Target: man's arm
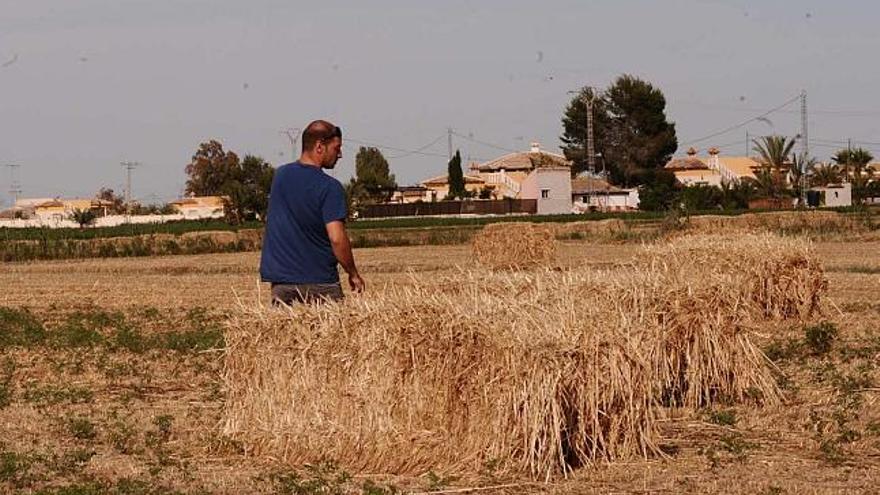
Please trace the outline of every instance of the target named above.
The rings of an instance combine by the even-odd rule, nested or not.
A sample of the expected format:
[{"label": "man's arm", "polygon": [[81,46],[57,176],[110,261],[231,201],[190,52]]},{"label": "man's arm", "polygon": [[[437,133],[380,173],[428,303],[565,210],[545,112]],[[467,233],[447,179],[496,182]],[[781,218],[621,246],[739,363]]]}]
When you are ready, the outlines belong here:
[{"label": "man's arm", "polygon": [[336,220],[326,224],[327,233],[331,243],[332,250],[336,258],[348,275],[351,289],[356,292],[360,292],[364,290],[365,284],[356,267],[349,238],[346,231],[344,222]]}]

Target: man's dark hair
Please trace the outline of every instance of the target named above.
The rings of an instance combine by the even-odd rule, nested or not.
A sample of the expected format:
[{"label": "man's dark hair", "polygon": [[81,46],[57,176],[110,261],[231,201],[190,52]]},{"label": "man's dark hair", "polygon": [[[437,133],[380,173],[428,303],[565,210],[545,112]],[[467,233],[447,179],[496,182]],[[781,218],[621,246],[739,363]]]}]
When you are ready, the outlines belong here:
[{"label": "man's dark hair", "polygon": [[302,134],[302,151],[309,151],[313,149],[319,141],[327,141],[337,137],[342,138],[342,132],[340,128],[329,122],[322,120],[315,120],[306,127]]}]

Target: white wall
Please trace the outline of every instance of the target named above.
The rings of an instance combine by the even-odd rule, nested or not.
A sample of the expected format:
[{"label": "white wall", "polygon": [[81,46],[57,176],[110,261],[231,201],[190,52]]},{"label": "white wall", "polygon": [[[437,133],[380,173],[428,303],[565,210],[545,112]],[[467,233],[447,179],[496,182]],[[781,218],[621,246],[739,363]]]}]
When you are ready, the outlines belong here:
[{"label": "white wall", "polygon": [[[532,171],[523,182],[520,197],[524,199],[537,199],[537,214],[562,214],[571,213],[572,209],[571,180],[571,174],[569,168],[539,168]],[[546,190],[549,196],[545,199],[541,193]]]},{"label": "white wall", "polygon": [[818,187],[813,189],[824,192],[824,206],[829,207],[833,207],[852,206],[852,189],[850,183],[844,183],[839,187]]},{"label": "white wall", "polygon": [[[124,215],[110,215],[103,217],[98,217],[92,226],[97,227],[110,227],[125,224],[140,224],[163,223],[172,221],[197,218],[190,216],[186,217],[182,214],[173,214],[169,215],[134,215],[127,217]],[[0,220],[0,227],[13,227],[17,228],[36,227],[61,228],[78,228],[79,224],[71,220],[58,220],[33,218],[28,220],[20,219],[6,219]],[[222,218],[222,215],[217,215],[210,217],[199,217],[196,219],[209,218]]]}]

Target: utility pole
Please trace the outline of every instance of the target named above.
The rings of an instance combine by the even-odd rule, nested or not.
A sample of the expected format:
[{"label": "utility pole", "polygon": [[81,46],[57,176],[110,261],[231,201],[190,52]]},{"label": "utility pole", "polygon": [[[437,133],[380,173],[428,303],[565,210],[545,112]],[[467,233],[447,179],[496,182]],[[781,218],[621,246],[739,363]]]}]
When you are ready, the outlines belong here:
[{"label": "utility pole", "polygon": [[20,166],[19,164],[4,164],[5,167],[9,168],[10,174],[10,187],[9,192],[12,198],[12,207],[14,207],[22,191],[21,186],[16,177],[16,173]]},{"label": "utility pole", "polygon": [[131,201],[132,181],[132,170],[137,167],[142,165],[138,162],[125,161],[127,162],[121,162],[121,166],[125,168],[127,172],[126,188],[125,195],[126,213],[130,214]]},{"label": "utility pole", "polygon": [[291,146],[291,161],[296,161],[296,143],[301,134],[301,128],[287,128],[280,131],[280,135],[286,135],[290,142]]},{"label": "utility pole", "polygon": [[800,183],[801,181],[801,197],[800,199],[802,207],[806,206],[807,188],[807,172],[806,168],[809,157],[808,130],[807,105],[807,94],[805,90],[801,91],[801,124],[802,128],[801,133],[801,140],[802,157]]},{"label": "utility pole", "polygon": [[746,129],[746,138],[745,157],[748,158],[749,156],[750,140],[749,133]]},{"label": "utility pole", "polygon": [[452,161],[453,153],[453,146],[452,141],[453,129],[449,126],[447,130],[448,138],[448,159],[450,163]]},{"label": "utility pole", "polygon": [[851,138],[848,138],[846,167],[844,179],[848,182],[851,182],[850,179],[851,157],[852,151],[852,143]]},{"label": "utility pole", "polygon": [[588,163],[591,173],[595,174],[595,151],[594,144],[593,121],[593,93],[592,88],[589,88],[589,95],[586,99],[587,113],[587,155]]},{"label": "utility pole", "polygon": [[592,181],[596,179],[595,170],[595,153],[594,144],[593,121],[593,100],[594,96],[592,87],[586,87],[583,95],[583,99],[586,105],[587,111],[587,126],[586,147],[587,161],[590,173],[588,179],[588,198],[589,196],[588,208],[592,204],[593,194],[593,185]]}]

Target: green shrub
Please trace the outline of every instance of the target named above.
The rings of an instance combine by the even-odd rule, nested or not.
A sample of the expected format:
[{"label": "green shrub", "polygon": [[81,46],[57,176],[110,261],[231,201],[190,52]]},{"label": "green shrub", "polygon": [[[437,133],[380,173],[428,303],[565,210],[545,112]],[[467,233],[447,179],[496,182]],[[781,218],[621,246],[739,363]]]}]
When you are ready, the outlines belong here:
[{"label": "green shrub", "polygon": [[832,322],[823,322],[817,325],[809,326],[805,328],[805,343],[814,355],[822,355],[827,353],[831,348],[838,333],[837,327]]}]

